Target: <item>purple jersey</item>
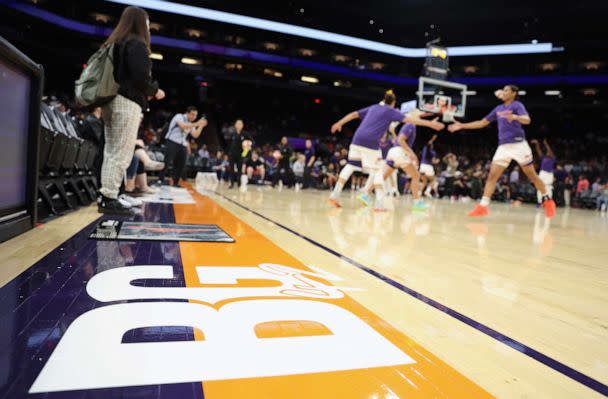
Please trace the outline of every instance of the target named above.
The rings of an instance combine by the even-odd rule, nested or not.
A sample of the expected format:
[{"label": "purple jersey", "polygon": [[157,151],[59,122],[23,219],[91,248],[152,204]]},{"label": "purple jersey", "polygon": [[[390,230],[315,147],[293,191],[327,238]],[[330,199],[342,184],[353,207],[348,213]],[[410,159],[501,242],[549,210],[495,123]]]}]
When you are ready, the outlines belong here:
[{"label": "purple jersey", "polygon": [[555,164],[555,158],[544,156],[541,161],[541,168],[540,166],[541,171],[544,171],[549,173],[553,173]]},{"label": "purple jersey", "polygon": [[416,138],[416,126],[410,123],[406,123],[401,128],[397,137],[393,142],[393,146],[399,147],[399,137],[404,136],[409,147],[412,149]]},{"label": "purple jersey", "polygon": [[421,160],[420,162],[421,164],[425,164],[432,165],[432,159],[437,157],[436,156],[436,151],[432,149],[427,145],[425,145],[422,152],[421,156]]},{"label": "purple jersey", "polygon": [[396,121],[402,121],[405,117],[402,113],[395,109],[385,105],[376,104],[369,107],[359,110],[358,113],[362,121],[355,133],[351,144],[362,146],[371,149],[380,149],[379,141],[382,136],[388,129],[391,122]]},{"label": "purple jersey", "polygon": [[516,121],[510,122],[504,117],[509,114],[520,115],[528,115],[527,111],[522,103],[518,101],[513,101],[511,104],[507,105],[502,104],[493,109],[484,119],[490,122],[494,122],[497,121],[498,127],[499,145],[513,143],[521,142],[525,140],[525,133],[520,122]]},{"label": "purple jersey", "polygon": [[388,138],[384,141],[380,141],[380,143],[379,143],[382,154],[382,158],[385,159],[386,159],[388,152],[392,146],[392,143]]}]

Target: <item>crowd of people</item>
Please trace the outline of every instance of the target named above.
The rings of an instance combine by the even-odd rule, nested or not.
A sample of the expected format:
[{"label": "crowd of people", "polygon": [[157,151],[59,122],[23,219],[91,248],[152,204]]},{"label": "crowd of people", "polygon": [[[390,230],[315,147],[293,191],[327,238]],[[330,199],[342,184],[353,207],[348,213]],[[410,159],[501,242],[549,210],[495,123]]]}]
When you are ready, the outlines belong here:
[{"label": "crowd of people", "polygon": [[[204,143],[200,148],[193,141],[190,159],[191,175],[197,172],[216,172],[218,180],[228,183],[233,182],[232,187],[243,184],[256,185],[283,186],[297,190],[306,189],[333,190],[340,172],[346,166],[348,158],[348,145],[344,142],[328,144],[321,139],[290,139],[297,144],[292,145],[286,136],[278,143],[251,144],[251,149],[236,169],[231,164],[228,153],[220,150],[211,154]],[[426,161],[420,165],[421,192],[425,197],[444,198],[464,201],[477,200],[482,197],[484,183],[487,179],[491,164],[490,153],[473,157],[468,154],[465,149],[459,148],[460,154],[455,153],[446,145],[444,153],[431,145],[436,141],[441,142],[441,136],[435,135],[420,149],[419,159]],[[601,158],[561,160],[558,156],[564,152],[563,148],[568,145],[568,141],[561,139],[539,141],[531,140],[532,148],[543,147],[542,153],[536,150],[537,169],[541,178],[550,172],[542,170],[541,162],[546,154],[555,159],[553,169],[554,181],[548,181],[558,206],[596,207],[605,210],[608,203],[608,157]],[[506,202],[539,202],[536,192],[517,164],[512,164],[499,178],[494,199]],[[390,195],[412,194],[412,180],[402,171],[398,171],[395,188],[388,188]],[[350,189],[359,190],[365,186],[367,175],[356,173],[350,183]],[[550,167],[545,160],[545,169]],[[241,179],[244,174],[248,179]],[[233,127],[232,135],[236,134]]]}]

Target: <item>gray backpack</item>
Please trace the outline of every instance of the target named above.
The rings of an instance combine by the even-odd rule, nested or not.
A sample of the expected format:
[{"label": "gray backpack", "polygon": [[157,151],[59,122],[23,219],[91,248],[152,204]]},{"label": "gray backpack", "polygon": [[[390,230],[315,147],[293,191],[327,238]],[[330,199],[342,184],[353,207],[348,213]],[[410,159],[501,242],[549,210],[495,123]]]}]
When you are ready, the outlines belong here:
[{"label": "gray backpack", "polygon": [[75,83],[75,96],[78,103],[83,106],[101,106],[111,101],[118,94],[119,85],[116,81],[114,75],[114,65],[113,61],[114,55],[114,44],[110,44],[102,47],[90,57],[80,77]]}]

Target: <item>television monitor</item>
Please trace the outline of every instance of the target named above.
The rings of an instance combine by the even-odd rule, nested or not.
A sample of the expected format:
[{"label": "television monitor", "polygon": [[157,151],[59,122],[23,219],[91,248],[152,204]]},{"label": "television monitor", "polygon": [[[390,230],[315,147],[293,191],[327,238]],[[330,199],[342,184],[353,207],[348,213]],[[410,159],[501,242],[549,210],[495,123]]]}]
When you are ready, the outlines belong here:
[{"label": "television monitor", "polygon": [[33,227],[36,219],[37,173],[38,141],[40,120],[40,105],[44,70],[0,36],[0,243]]}]

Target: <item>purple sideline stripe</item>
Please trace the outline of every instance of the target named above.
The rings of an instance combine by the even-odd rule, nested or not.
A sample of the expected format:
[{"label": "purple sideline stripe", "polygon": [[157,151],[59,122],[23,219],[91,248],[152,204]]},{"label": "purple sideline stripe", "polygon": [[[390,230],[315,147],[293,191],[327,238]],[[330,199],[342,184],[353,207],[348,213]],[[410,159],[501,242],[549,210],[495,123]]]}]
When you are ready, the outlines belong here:
[{"label": "purple sideline stripe", "polygon": [[537,361],[562,374],[603,395],[608,397],[608,386],[599,381],[580,372],[532,348],[485,325],[406,286],[314,240],[249,208],[230,198],[216,191],[215,194],[243,209],[250,212],[259,217],[266,220],[345,261],[407,294],[485,334],[511,348]]},{"label": "purple sideline stripe", "polygon": [[[271,63],[318,71],[338,74],[354,78],[365,79],[388,83],[401,86],[418,86],[418,78],[392,75],[361,70],[313,61],[271,54],[244,49],[232,48],[208,43],[204,43],[156,35],[151,35],[152,44],[210,54],[223,55],[243,59],[250,59],[266,63]],[[467,77],[451,79],[451,81],[474,86],[496,86],[512,83],[522,85],[559,85],[608,84],[608,75],[564,75],[562,76],[510,76],[488,77]],[[111,28],[84,23],[55,14],[32,5],[19,2],[15,0],[0,0],[0,3],[31,16],[66,29],[96,36],[107,37],[112,32]]]},{"label": "purple sideline stripe", "polygon": [[[142,397],[153,399],[205,399],[201,382],[123,387],[34,394],[28,395],[28,390],[60,340],[67,327],[77,318],[91,309],[112,304],[97,302],[86,293],[86,283],[95,274],[114,267],[127,267],[131,265],[160,264],[173,266],[174,277],[166,280],[144,279],[132,281],[133,286],[185,286],[179,243],[173,242],[129,241],[97,241],[88,238],[98,219],[73,236],[0,289],[0,335],[4,338],[0,343],[0,368],[6,377],[0,380],[0,398],[5,399],[91,399],[101,397],[111,399]],[[193,328],[186,326],[153,326],[148,328],[131,330],[124,335],[123,342],[157,342],[194,340]],[[173,206],[169,205],[147,204],[142,215],[135,218],[143,221],[174,222]],[[119,246],[130,246],[133,255],[132,259],[125,258],[119,250]],[[181,302],[186,300],[165,299],[161,301],[174,301]],[[144,300],[120,301],[121,302],[141,302]]]}]

